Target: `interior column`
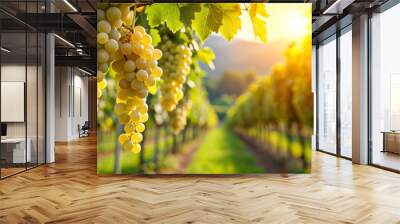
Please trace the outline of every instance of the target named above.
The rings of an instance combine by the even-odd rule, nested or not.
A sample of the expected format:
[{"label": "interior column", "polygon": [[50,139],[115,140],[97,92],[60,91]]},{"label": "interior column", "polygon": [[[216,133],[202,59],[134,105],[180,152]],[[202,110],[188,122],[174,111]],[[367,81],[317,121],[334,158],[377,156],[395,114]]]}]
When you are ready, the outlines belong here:
[{"label": "interior column", "polygon": [[353,162],[359,164],[368,164],[368,88],[368,18],[368,14],[363,14],[358,17],[353,19],[352,28],[352,65],[353,63],[352,70],[353,75],[352,82],[352,158]]}]

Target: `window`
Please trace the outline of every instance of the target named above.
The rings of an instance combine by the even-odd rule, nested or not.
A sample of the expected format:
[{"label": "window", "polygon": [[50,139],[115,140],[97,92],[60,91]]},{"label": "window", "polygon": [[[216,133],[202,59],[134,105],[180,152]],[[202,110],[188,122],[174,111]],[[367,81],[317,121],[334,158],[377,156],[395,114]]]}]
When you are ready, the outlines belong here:
[{"label": "window", "polygon": [[336,40],[336,36],[333,36],[318,46],[318,54],[318,122],[318,149],[324,151],[332,153],[336,153]]},{"label": "window", "polygon": [[341,156],[352,158],[352,38],[351,25],[341,32],[340,41],[340,150]]},{"label": "window", "polygon": [[400,66],[398,54],[400,51],[400,31],[396,28],[400,19],[400,6],[399,4],[379,14],[375,14],[371,19],[372,39],[371,60],[372,60],[371,85],[371,127],[372,153],[371,155],[373,164],[393,169],[400,170],[400,105],[399,101],[400,91]]},{"label": "window", "polygon": [[[45,163],[45,71],[44,67],[45,63],[45,35],[40,32],[7,14],[1,12],[0,17],[5,20],[14,22],[0,23],[0,45],[1,49],[0,66],[0,90],[1,94],[0,101],[0,121],[2,128],[2,137],[0,147],[0,178],[4,178],[11,175],[18,173]],[[42,9],[39,7],[45,3],[41,1],[28,2],[24,1],[1,1],[0,6],[19,14],[22,17],[26,12],[35,13]]]}]

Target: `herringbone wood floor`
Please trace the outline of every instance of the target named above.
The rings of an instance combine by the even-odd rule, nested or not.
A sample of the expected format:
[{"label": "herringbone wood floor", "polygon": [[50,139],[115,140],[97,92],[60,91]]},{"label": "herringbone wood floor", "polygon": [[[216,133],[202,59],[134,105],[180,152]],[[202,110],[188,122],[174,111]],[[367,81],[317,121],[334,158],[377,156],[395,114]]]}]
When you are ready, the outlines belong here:
[{"label": "herringbone wood floor", "polygon": [[349,161],[316,152],[313,156],[313,173],[309,175],[290,175],[286,177],[278,175],[202,176],[183,177],[179,176],[144,177],[126,176],[96,176],[96,141],[94,137],[64,145],[57,145],[57,163],[40,167],[10,178],[0,181],[0,223],[178,223],[374,223],[400,223],[400,175],[371,167],[354,165]]}]

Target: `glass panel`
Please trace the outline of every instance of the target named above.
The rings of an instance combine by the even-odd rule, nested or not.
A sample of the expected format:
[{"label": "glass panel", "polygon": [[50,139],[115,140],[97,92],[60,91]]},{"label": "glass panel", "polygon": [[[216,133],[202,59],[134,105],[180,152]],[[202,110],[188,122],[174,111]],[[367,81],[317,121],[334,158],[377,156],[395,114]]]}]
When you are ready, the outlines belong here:
[{"label": "glass panel", "polygon": [[[0,59],[1,71],[1,107],[0,105],[2,128],[2,142],[0,145],[0,177],[3,178],[10,175],[45,162],[45,145],[44,141],[45,131],[45,77],[44,73],[45,57],[45,35],[29,28],[26,24],[17,20],[10,16],[0,12],[0,37],[2,50]],[[25,13],[36,13],[45,11],[44,5],[45,1],[18,1],[4,0],[0,2],[0,7],[9,12],[17,17],[24,18]]]},{"label": "glass panel", "polygon": [[351,29],[345,33],[341,35],[340,40],[340,98],[340,109],[341,131],[341,155],[347,157],[352,158],[352,34]]},{"label": "glass panel", "polygon": [[38,66],[38,163],[41,164],[45,163],[45,107],[45,61],[46,57],[45,48],[45,35],[41,33],[39,34],[38,53],[38,57],[39,61]]},{"label": "glass panel", "polygon": [[397,5],[392,8],[380,14],[374,15],[372,19],[372,61],[372,78],[371,82],[372,94],[371,105],[372,111],[371,115],[372,125],[372,163],[393,169],[400,170],[400,107],[399,103],[400,87],[400,64],[398,58],[398,52],[400,52],[400,45],[397,43],[400,38],[400,32],[392,27],[397,27],[400,20],[400,5]]},{"label": "glass panel", "polygon": [[335,36],[319,46],[318,51],[318,121],[318,146],[320,150],[326,151],[332,153],[336,153],[336,41]]},{"label": "glass panel", "polygon": [[7,51],[2,50],[1,65],[1,120],[3,128],[3,136],[1,142],[2,170],[2,177],[8,176],[24,170],[26,165],[26,161],[31,162],[31,151],[26,149],[26,130],[25,107],[26,76],[27,72],[26,61],[26,33],[12,33],[2,33],[1,38],[2,47],[7,49]]},{"label": "glass panel", "polygon": [[37,165],[38,155],[38,143],[37,139],[38,125],[38,118],[37,120],[38,112],[38,106],[37,108],[38,100],[38,90],[37,86],[38,82],[38,66],[37,68],[38,60],[38,48],[37,50],[38,42],[38,36],[36,32],[30,32],[26,34],[28,39],[27,44],[28,52],[27,71],[27,96],[26,100],[27,106],[27,141],[28,145],[27,149],[31,151],[30,156],[31,157],[28,163],[28,167],[33,167]]},{"label": "glass panel", "polygon": [[[316,49],[317,49],[315,45],[313,45],[312,48],[312,83],[313,97],[314,102],[313,100],[314,105],[317,105],[316,88],[316,78],[317,72],[316,70],[317,66],[317,59],[316,55],[317,55]],[[312,150],[316,150],[316,142],[317,124],[317,118],[316,114],[317,110],[316,106],[314,106],[313,111],[314,116],[313,117],[313,127],[312,146]]]}]

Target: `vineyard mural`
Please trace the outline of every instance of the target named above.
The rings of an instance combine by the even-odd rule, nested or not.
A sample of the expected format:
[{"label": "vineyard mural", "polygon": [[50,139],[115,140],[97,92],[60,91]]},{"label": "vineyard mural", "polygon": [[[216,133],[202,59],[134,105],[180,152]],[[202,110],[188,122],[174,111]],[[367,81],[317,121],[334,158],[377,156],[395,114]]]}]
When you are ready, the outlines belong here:
[{"label": "vineyard mural", "polygon": [[97,45],[98,147],[97,174],[225,174],[248,173],[310,173],[311,159],[311,138],[313,122],[313,95],[311,91],[311,4],[244,3],[98,3],[97,8]]}]

